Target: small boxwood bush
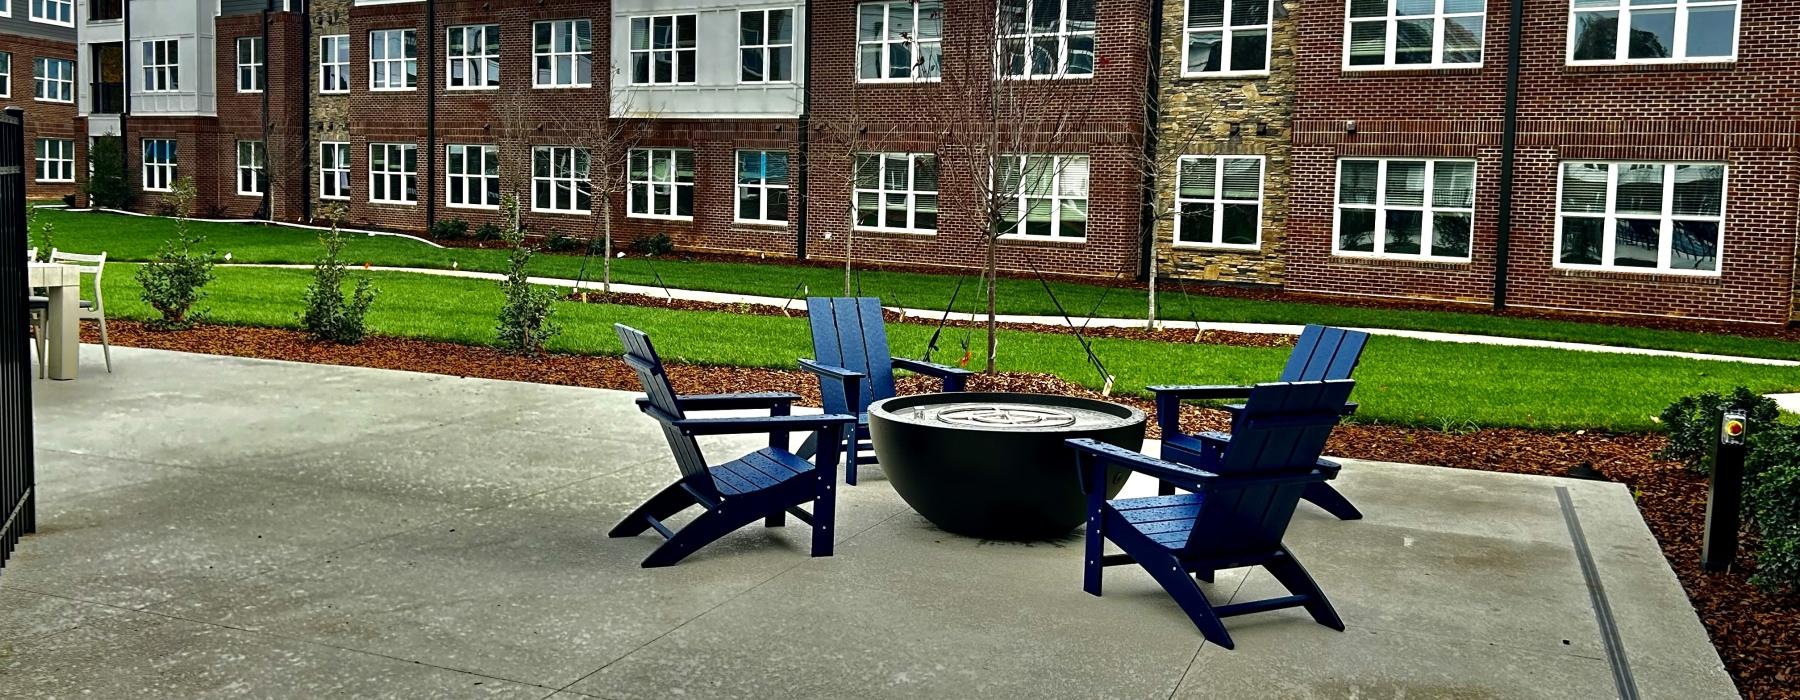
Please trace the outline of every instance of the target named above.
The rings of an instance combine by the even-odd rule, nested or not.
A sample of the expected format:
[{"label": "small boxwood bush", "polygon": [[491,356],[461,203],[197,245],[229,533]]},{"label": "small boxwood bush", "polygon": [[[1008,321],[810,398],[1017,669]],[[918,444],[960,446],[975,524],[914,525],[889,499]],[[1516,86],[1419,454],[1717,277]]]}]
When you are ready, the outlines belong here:
[{"label": "small boxwood bush", "polygon": [[1758,565],[1751,582],[1770,591],[1800,593],[1800,426],[1780,422],[1780,411],[1773,401],[1740,387],[1729,394],[1709,393],[1681,398],[1660,415],[1670,434],[1670,444],[1658,456],[1679,460],[1695,471],[1710,474],[1712,449],[1718,440],[1722,415],[1728,407],[1744,410],[1751,425],[1745,465],[1745,513],[1759,535],[1760,548],[1753,553]]},{"label": "small boxwood bush", "polygon": [[671,237],[666,234],[659,233],[634,241],[631,247],[634,252],[649,256],[661,256],[666,255],[674,251],[674,245]]},{"label": "small boxwood bush", "polygon": [[545,245],[548,251],[557,253],[568,252],[577,250],[581,247],[579,241],[571,237],[561,233],[555,233],[548,238]]},{"label": "small boxwood bush", "polygon": [[476,241],[491,241],[500,240],[503,235],[503,231],[500,226],[492,222],[487,222],[478,227],[473,235]]},{"label": "small boxwood bush", "polygon": [[1685,397],[1672,404],[1660,414],[1659,419],[1669,434],[1670,444],[1656,455],[1661,458],[1681,461],[1700,474],[1711,474],[1710,456],[1712,447],[1717,440],[1723,413],[1730,408],[1744,411],[1753,426],[1767,426],[1775,423],[1780,413],[1777,403],[1740,386],[1728,395],[1712,392]]},{"label": "small boxwood bush", "polygon": [[468,234],[469,225],[465,220],[450,218],[436,221],[431,228],[430,233],[433,238],[440,241],[457,240],[463,238]]}]

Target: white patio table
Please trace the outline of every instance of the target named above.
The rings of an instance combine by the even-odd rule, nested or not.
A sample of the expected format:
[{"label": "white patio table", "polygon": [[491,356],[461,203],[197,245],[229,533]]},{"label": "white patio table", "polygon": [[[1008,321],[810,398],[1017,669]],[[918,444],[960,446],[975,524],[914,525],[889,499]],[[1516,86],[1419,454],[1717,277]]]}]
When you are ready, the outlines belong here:
[{"label": "white patio table", "polygon": [[49,304],[47,321],[48,339],[48,377],[57,380],[74,380],[77,376],[79,341],[78,307],[82,278],[79,267],[52,263],[31,262],[28,266],[28,283],[30,288],[46,288]]}]

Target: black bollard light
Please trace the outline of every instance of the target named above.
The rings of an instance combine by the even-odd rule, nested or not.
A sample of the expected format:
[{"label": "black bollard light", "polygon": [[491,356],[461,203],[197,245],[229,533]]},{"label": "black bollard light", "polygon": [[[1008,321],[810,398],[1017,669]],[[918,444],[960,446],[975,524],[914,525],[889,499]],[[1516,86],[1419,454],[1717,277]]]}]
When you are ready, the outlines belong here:
[{"label": "black bollard light", "polygon": [[1702,550],[1702,565],[1704,570],[1715,571],[1727,570],[1737,555],[1741,508],[1743,495],[1743,474],[1746,451],[1746,439],[1749,429],[1746,415],[1740,411],[1728,411],[1723,415],[1719,436],[1713,448],[1712,468]]}]

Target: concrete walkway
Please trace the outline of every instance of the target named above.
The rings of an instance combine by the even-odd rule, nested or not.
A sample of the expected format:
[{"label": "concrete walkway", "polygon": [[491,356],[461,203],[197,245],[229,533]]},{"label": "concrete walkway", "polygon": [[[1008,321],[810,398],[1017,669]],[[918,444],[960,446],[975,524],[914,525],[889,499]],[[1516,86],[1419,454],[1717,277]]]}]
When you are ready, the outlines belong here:
[{"label": "concrete walkway", "polygon": [[[1564,350],[1733,362],[1771,366],[1800,366],[1800,360],[1748,357],[1484,335],[1378,328],[1355,328],[1373,335],[1408,338],[1438,342],[1560,349]],[[614,292],[726,304],[742,304],[783,308],[804,309],[804,300],[615,283],[612,287]],[[1227,331],[1246,333],[1296,335],[1302,331],[1303,325],[1164,320],[1163,326],[1174,329]],[[459,270],[373,266],[371,270],[385,272],[404,272],[439,276],[499,281],[504,274]],[[1074,317],[1073,323],[1080,327],[1141,328],[1146,322],[1142,319]],[[530,276],[530,283],[573,289],[601,289],[600,281]],[[999,322],[1067,326],[1069,321],[1060,316],[1019,315],[1003,314],[998,316]],[[943,309],[894,308],[905,316],[936,321],[944,317]],[[311,265],[278,265],[244,264],[235,266],[287,269],[311,269]],[[960,321],[985,321],[985,315],[954,313],[949,318]]]},{"label": "concrete walkway", "polygon": [[[1370,517],[1343,523],[1303,506],[1288,539],[1346,619],[1348,632],[1330,631],[1294,610],[1231,619],[1237,651],[1211,647],[1141,569],[1111,569],[1103,599],[1081,592],[1079,539],[1025,545],[965,539],[940,532],[911,512],[872,467],[863,485],[840,490],[837,557],[809,559],[806,528],[746,528],[671,569],[638,569],[655,538],[606,539],[612,521],[677,475],[654,423],[632,410],[630,393],[116,348],[116,373],[90,372],[77,382],[36,382],[42,530],[24,539],[0,580],[0,697],[354,697],[1215,698],[1599,698],[1619,695],[1615,671],[1647,698],[1735,698],[1735,692],[1684,594],[1622,485],[1378,463],[1348,463],[1338,484]],[[1218,602],[1270,594],[1269,576],[1223,571],[1207,590]],[[704,443],[715,459],[759,442],[746,438]],[[1597,589],[1617,623],[1614,637],[1597,620]],[[1593,574],[1586,577],[1571,522],[1584,534]],[[97,348],[83,347],[85,363],[98,365]]]},{"label": "concrete walkway", "polygon": [[1781,409],[1788,412],[1800,414],[1800,393],[1795,394],[1773,394],[1767,395],[1770,399],[1774,400]]}]

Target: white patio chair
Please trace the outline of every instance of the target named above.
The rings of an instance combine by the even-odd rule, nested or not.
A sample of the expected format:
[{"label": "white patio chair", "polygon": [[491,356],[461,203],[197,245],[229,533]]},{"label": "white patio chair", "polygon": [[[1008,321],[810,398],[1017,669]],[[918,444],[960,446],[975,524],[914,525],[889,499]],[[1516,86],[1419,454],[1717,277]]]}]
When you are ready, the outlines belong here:
[{"label": "white patio chair", "polygon": [[[34,344],[41,379],[47,376],[46,354],[47,350],[47,319],[48,297],[37,294],[38,290],[34,288],[28,298],[28,306],[29,324],[33,330]],[[27,248],[27,264],[38,261],[37,247]]]},{"label": "white patio chair", "polygon": [[80,299],[78,306],[77,319],[82,320],[98,320],[105,361],[108,372],[112,372],[110,357],[110,346],[104,309],[102,281],[107,254],[103,252],[97,255],[67,253],[52,249],[49,262],[71,265],[82,268],[82,274],[92,274],[94,281],[94,300]]}]

